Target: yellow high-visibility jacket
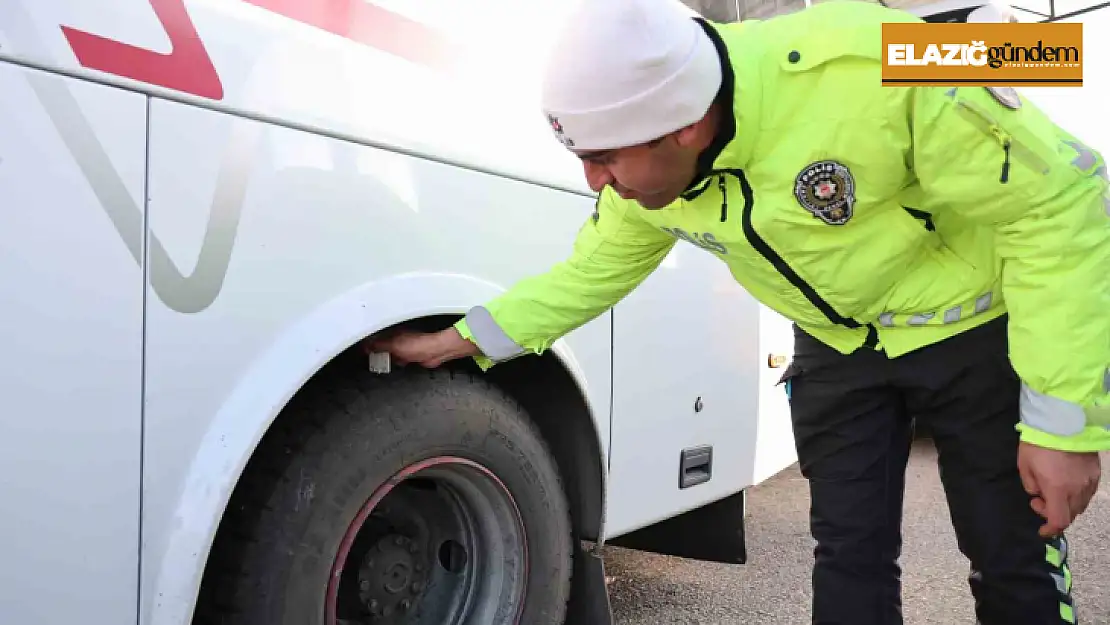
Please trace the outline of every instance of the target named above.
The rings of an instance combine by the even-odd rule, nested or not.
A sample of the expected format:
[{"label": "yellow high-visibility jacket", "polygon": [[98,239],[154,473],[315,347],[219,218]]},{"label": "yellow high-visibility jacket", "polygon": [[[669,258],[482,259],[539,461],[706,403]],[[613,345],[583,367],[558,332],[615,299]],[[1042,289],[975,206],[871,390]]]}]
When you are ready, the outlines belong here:
[{"label": "yellow high-visibility jacket", "polygon": [[719,257],[748,292],[841,353],[879,346],[894,358],[1009,313],[1010,358],[1022,381],[1021,438],[1046,447],[1078,451],[1110,449],[1110,195],[1105,159],[1013,91],[972,87],[892,87],[880,85],[882,22],[919,20],[907,13],[863,2],[830,2],[772,20],[721,25],[699,20],[717,45],[725,69],[724,96],[735,115],[710,153],[712,165],[681,199],[660,210],[647,210],[607,189],[599,197],[596,214],[582,225],[570,257],[546,273],[523,280],[501,296],[471,310],[455,327],[482,349],[481,367],[525,353],[541,353],[560,337],[606,311],[643,281],[681,238]]}]

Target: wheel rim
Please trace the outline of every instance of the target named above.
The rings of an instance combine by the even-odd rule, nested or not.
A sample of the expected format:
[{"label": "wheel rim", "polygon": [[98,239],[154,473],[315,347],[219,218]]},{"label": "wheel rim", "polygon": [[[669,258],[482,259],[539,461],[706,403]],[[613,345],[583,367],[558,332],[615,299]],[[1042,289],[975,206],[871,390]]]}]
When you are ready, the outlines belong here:
[{"label": "wheel rim", "polygon": [[339,545],[327,587],[325,623],[331,625],[485,625],[518,623],[523,606],[525,582],[528,576],[525,532],[521,515],[510,492],[492,472],[476,462],[463,458],[442,456],[415,463],[398,472],[372,494],[349,525]]}]

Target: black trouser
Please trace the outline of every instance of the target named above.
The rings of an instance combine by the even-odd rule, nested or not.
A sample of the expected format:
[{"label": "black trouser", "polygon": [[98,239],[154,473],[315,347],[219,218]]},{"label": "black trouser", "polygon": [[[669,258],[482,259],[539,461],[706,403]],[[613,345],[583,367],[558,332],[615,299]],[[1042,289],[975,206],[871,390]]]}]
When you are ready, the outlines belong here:
[{"label": "black trouser", "polygon": [[901,625],[900,572],[901,527],[904,481],[914,422],[930,429],[939,455],[940,473],[960,551],[971,561],[969,583],[981,625],[1043,625],[1075,622],[1070,594],[1071,578],[1066,566],[1067,546],[1062,537],[1046,542],[1037,535],[1043,519],[1033,512],[1016,468],[1019,381],[1008,360],[1006,322],[1005,317],[943,342],[891,360],[881,351],[864,348],[846,357],[796,329],[795,360],[788,372],[794,430],[801,473],[808,479],[811,492],[811,531],[817,542],[813,575],[813,623],[823,625]]}]

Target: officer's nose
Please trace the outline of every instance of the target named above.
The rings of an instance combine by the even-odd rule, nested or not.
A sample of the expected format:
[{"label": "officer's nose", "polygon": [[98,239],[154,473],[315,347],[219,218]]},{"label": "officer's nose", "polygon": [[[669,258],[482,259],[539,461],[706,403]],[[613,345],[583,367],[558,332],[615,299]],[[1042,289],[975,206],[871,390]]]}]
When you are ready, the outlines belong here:
[{"label": "officer's nose", "polygon": [[583,161],[584,172],[587,183],[595,193],[600,193],[604,187],[615,182],[615,178],[606,166],[589,161]]}]

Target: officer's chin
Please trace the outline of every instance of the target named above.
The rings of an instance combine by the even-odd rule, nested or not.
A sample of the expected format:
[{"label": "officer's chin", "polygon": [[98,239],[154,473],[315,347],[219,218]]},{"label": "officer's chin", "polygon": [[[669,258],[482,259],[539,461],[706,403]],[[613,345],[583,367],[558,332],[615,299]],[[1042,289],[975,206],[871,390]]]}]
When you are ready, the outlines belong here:
[{"label": "officer's chin", "polygon": [[649,210],[656,210],[664,208],[670,205],[677,199],[677,195],[671,194],[658,194],[649,196],[638,196],[626,199],[633,199],[643,208]]},{"label": "officer's chin", "polygon": [[632,190],[615,183],[611,183],[611,188],[618,196],[627,201],[634,201],[643,208],[649,210],[654,210],[666,207],[675,201],[678,197],[678,193],[666,192],[645,193]]}]

